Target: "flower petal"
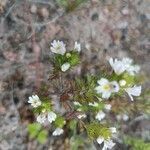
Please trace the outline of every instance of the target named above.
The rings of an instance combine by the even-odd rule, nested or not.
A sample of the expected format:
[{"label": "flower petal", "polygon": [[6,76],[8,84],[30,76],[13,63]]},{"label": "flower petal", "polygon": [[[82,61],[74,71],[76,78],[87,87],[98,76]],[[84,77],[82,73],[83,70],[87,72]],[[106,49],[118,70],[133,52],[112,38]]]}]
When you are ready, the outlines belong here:
[{"label": "flower petal", "polygon": [[103,78],[102,78],[96,82],[100,85],[102,85],[107,84],[109,81],[107,79]]},{"label": "flower petal", "polygon": [[97,144],[102,144],[103,141],[104,143],[104,138],[103,137],[99,137],[95,140],[99,143]]},{"label": "flower petal", "polygon": [[70,64],[68,63],[63,64],[61,67],[61,69],[64,73],[66,71],[70,68]]},{"label": "flower petal", "polygon": [[64,130],[60,128],[56,128],[54,132],[52,134],[53,136],[57,136],[63,134]]}]

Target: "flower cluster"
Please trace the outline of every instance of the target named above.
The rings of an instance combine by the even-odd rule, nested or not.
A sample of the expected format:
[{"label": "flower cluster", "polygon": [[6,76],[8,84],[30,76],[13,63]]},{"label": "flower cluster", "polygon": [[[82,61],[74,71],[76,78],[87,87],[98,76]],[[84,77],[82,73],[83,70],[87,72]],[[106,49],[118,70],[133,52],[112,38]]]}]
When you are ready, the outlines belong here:
[{"label": "flower cluster", "polygon": [[76,65],[76,63],[77,65],[79,60],[78,56],[79,58],[79,53],[81,50],[81,45],[77,42],[76,41],[73,49],[73,50],[69,52],[67,52],[66,47],[66,46],[63,42],[58,40],[59,41],[54,40],[51,44],[51,48],[50,46],[51,52],[52,52],[56,54],[55,59],[56,63],[54,64],[57,64],[59,69],[61,69],[62,72],[65,72],[71,68],[71,67]]},{"label": "flower cluster", "polygon": [[[55,128],[52,134],[54,136],[60,135],[64,133],[64,127],[68,127],[72,120],[75,122],[75,125],[71,125],[71,129],[76,130],[77,127],[82,124],[84,128],[88,135],[91,139],[96,140],[99,144],[103,144],[103,150],[111,149],[115,144],[112,140],[113,136],[116,132],[116,127],[110,127],[112,128],[107,127],[104,119],[107,119],[106,115],[110,111],[112,107],[109,101],[104,100],[117,95],[122,95],[125,93],[127,93],[133,102],[133,96],[140,96],[141,92],[141,86],[136,85],[135,78],[140,69],[140,66],[134,64],[132,59],[128,58],[123,58],[122,60],[110,58],[109,63],[113,70],[112,74],[107,76],[87,76],[82,79],[75,79],[71,82],[71,89],[68,88],[70,92],[61,93],[70,102],[63,102],[69,107],[64,107],[66,105],[60,105],[65,108],[63,114],[61,114],[53,110],[55,106],[51,104],[52,99],[46,99],[40,96],[40,98],[36,95],[29,97],[28,103],[30,103],[33,108],[36,115],[36,119],[38,123],[46,125],[47,124],[52,124]],[[62,41],[58,41],[54,40],[51,44],[50,50],[54,54],[53,58],[54,73],[59,72],[62,74],[79,63],[79,58],[81,49],[81,45],[75,41],[75,44],[73,50],[67,51],[66,46]],[[125,115],[124,117],[127,121],[128,118]],[[64,92],[62,88],[60,92]],[[60,97],[60,101],[58,103],[62,102]],[[79,125],[76,124],[79,123]]]},{"label": "flower cluster", "polygon": [[110,64],[116,74],[119,75],[126,71],[127,72],[131,75],[134,75],[139,72],[140,68],[138,65],[134,65],[133,62],[133,60],[129,58],[123,58],[122,60],[114,59],[113,61],[113,58],[110,58],[109,61]]},{"label": "flower cluster", "polygon": [[125,77],[126,78],[130,78],[130,76],[134,76],[135,74],[135,73],[139,72],[140,67],[137,65],[133,65],[133,60],[129,58],[124,58],[121,60],[110,58],[109,61],[109,62],[115,73],[119,77],[116,77],[117,81],[109,81],[109,80],[105,78],[101,78],[101,79],[97,81],[98,85],[95,89],[97,92],[98,93],[102,95],[102,98],[107,99],[111,96],[112,93],[116,93],[123,90],[127,93],[132,101],[133,101],[133,96],[140,96],[141,92],[141,86],[132,85],[130,82],[126,81]]},{"label": "flower cluster", "polygon": [[[31,95],[33,96],[29,97],[28,104],[29,102],[34,109],[35,107],[36,112],[37,110],[36,116],[37,114],[37,118],[36,119],[38,123],[43,124],[51,123],[56,121],[58,117],[57,117],[56,113],[51,110],[52,109],[50,105],[48,104],[50,103],[44,102],[43,103],[37,95]],[[57,127],[53,133],[51,134],[55,135],[53,136],[60,135],[63,133],[63,129],[58,127]],[[66,121],[62,120],[61,125],[62,126],[66,123],[64,122]],[[48,105],[48,109],[47,107]]]},{"label": "flower cluster", "polygon": [[55,120],[57,116],[54,112],[50,111],[51,112],[43,112],[37,116],[37,122],[42,123],[40,124],[47,122],[45,121],[49,121],[51,124],[54,120],[55,122]]}]

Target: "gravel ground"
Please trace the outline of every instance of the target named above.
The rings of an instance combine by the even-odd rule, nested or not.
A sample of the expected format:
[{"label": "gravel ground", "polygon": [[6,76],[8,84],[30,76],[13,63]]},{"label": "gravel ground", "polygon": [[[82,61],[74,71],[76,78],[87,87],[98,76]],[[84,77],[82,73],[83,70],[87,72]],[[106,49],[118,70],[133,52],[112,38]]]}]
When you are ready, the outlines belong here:
[{"label": "gravel ground", "polygon": [[[128,56],[134,59],[137,63],[141,65],[142,72],[146,77],[145,87],[149,87],[150,63],[150,33],[149,35],[150,27],[150,2],[147,0],[91,0],[81,5],[72,12],[66,13],[63,8],[58,6],[55,1],[51,0],[38,1],[30,0],[0,0],[0,121],[0,150],[28,150],[40,149],[52,149],[51,146],[52,141],[48,143],[46,147],[39,145],[34,141],[29,141],[27,137],[26,125],[33,120],[33,116],[28,106],[27,102],[28,96],[32,94],[35,89],[40,86],[40,83],[48,78],[48,73],[51,69],[51,65],[48,60],[50,42],[55,39],[59,39],[67,43],[68,47],[72,47],[75,41],[79,41],[82,45],[82,49],[83,60],[88,64],[93,64],[85,66],[89,69],[94,65],[106,63],[106,59],[111,56],[114,57],[121,57]],[[148,130],[149,123],[145,123],[144,132]],[[63,147],[59,147],[59,149],[64,149]]]}]

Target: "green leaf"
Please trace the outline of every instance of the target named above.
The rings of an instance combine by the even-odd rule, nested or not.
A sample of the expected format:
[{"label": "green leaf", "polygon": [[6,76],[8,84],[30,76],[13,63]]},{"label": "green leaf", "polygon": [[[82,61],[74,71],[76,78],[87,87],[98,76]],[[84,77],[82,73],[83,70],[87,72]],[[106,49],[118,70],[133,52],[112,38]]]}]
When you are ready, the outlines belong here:
[{"label": "green leaf", "polygon": [[48,134],[48,131],[47,130],[44,130],[40,131],[40,132],[37,137],[38,142],[42,144],[44,144],[46,142]]},{"label": "green leaf", "polygon": [[135,76],[132,76],[127,73],[124,73],[123,75],[123,79],[128,83],[126,84],[131,86],[135,84]]},{"label": "green leaf", "polygon": [[88,103],[89,102],[93,102],[97,100],[97,96],[98,96],[95,90],[96,84],[96,78],[94,76],[88,75],[86,76],[81,80],[82,79],[76,79],[75,81],[75,85],[76,91],[74,97],[75,101],[77,101],[84,105]]},{"label": "green leaf", "polygon": [[35,138],[39,132],[42,126],[40,125],[42,124],[36,123],[32,123],[34,124],[29,124],[28,127],[29,137],[31,138]]},{"label": "green leaf", "polygon": [[72,52],[66,53],[66,54],[62,56],[63,55],[57,54],[55,56],[53,62],[55,70],[60,70],[62,65],[65,63],[69,63],[71,66],[75,66],[75,65],[79,64],[80,60],[79,55],[79,53],[75,51],[70,51]]},{"label": "green leaf", "polygon": [[49,100],[45,99],[46,100],[42,102],[42,106],[43,108],[42,109],[46,111],[51,111],[51,106],[52,108],[50,100],[48,99]]},{"label": "green leaf", "polygon": [[57,117],[54,123],[55,126],[61,128],[63,127],[65,123],[65,119],[61,116],[60,116],[58,117]]},{"label": "green leaf", "polygon": [[68,58],[67,62],[68,62],[72,65],[70,66],[74,66],[78,64],[79,64],[80,61],[79,54],[80,53],[76,52],[73,51],[69,53],[72,55]]},{"label": "green leaf", "polygon": [[63,56],[59,54],[55,54],[53,61],[54,67],[56,70],[59,70],[63,64],[67,62],[67,58],[63,55]]},{"label": "green leaf", "polygon": [[71,147],[71,150],[78,150],[79,148],[79,146],[83,146],[84,144],[84,139],[80,136],[76,136],[78,135],[71,137],[70,143]]},{"label": "green leaf", "polygon": [[66,0],[56,0],[59,5],[67,8],[68,6],[68,1]]},{"label": "green leaf", "polygon": [[77,121],[75,120],[71,120],[69,123],[69,127],[71,130],[75,130],[77,125]]}]

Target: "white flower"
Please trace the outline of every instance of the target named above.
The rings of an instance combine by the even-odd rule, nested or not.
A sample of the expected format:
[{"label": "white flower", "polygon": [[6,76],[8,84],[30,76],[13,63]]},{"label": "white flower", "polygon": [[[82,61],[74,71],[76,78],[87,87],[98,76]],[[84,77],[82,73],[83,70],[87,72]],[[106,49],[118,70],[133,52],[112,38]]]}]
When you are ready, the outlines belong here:
[{"label": "white flower", "polygon": [[81,51],[81,47],[80,43],[76,42],[75,41],[74,49],[79,52]]},{"label": "white flower", "polygon": [[33,106],[35,108],[41,105],[41,102],[38,96],[36,95],[31,95],[33,96],[29,97],[28,103],[32,104],[30,105]]},{"label": "white flower", "polygon": [[122,62],[124,65],[126,69],[127,72],[128,70],[131,66],[132,66],[133,60],[129,58],[124,58],[123,57]]},{"label": "white flower", "polygon": [[112,149],[115,145],[115,142],[114,144],[112,140],[105,140],[104,143],[103,149],[102,150]]},{"label": "white flower", "polygon": [[128,94],[132,101],[133,101],[133,97],[131,96],[140,96],[141,92],[141,86],[136,86],[129,88],[125,89],[125,90]]},{"label": "white flower", "polygon": [[75,104],[73,105],[80,106],[82,105],[78,102],[76,101],[72,102]]},{"label": "white flower", "polygon": [[130,66],[133,62],[134,61],[130,58],[125,57],[125,58],[122,59],[123,64],[127,66]]},{"label": "white flower", "polygon": [[130,66],[128,69],[127,67],[127,71],[130,75],[134,75],[140,71],[140,67],[137,65],[134,65]]},{"label": "white flower", "polygon": [[37,122],[41,123],[41,124],[45,123],[46,119],[46,114],[44,113],[37,116]]},{"label": "white flower", "polygon": [[123,114],[122,117],[123,121],[128,121],[129,117],[127,114]]},{"label": "white flower", "polygon": [[120,80],[119,83],[120,86],[125,86],[126,85],[126,81],[124,80]]},{"label": "white flower", "polygon": [[104,145],[102,149],[103,150],[111,149],[115,146],[115,142],[114,144],[113,141],[109,139],[107,140],[106,140],[102,137],[98,137],[97,140],[98,144],[102,144],[104,141]]},{"label": "white flower", "polygon": [[54,112],[50,111],[52,112],[48,112],[47,118],[50,123],[52,123],[54,120],[55,122],[55,120],[57,116]]},{"label": "white flower", "polygon": [[114,59],[113,61],[113,58],[110,58],[109,61],[110,64],[116,74],[119,75],[123,73],[125,71],[126,71],[131,75],[135,75],[135,73],[138,73],[140,69],[141,68],[137,65],[133,65],[133,60],[129,58],[123,58],[122,60]]},{"label": "white flower", "polygon": [[66,71],[70,68],[70,64],[69,63],[65,63],[61,66],[61,70],[64,72]]},{"label": "white flower", "polygon": [[119,75],[123,73],[126,69],[126,67],[125,67],[123,62],[117,59],[112,60],[114,59],[112,58],[110,58],[109,61],[110,64],[116,74]]},{"label": "white flower", "polygon": [[57,116],[54,112],[51,111],[51,112],[42,111],[44,112],[42,113],[41,114],[37,116],[37,122],[41,123],[42,124],[46,122],[47,121],[49,121],[51,124],[54,120],[55,122],[55,120]]},{"label": "white flower", "polygon": [[133,60],[129,58],[123,58],[122,61],[125,67],[126,67],[126,71],[131,75],[135,75],[136,72],[137,74],[140,70],[140,67],[137,65],[133,65]]},{"label": "white flower", "polygon": [[109,104],[105,104],[104,107],[106,110],[111,110],[111,107],[113,107]]},{"label": "white flower", "polygon": [[115,81],[109,82],[107,79],[103,78],[97,81],[99,85],[94,89],[98,92],[97,93],[101,94],[100,93],[102,94],[102,98],[104,98],[108,99],[111,95],[111,93],[116,92],[120,91],[119,90],[119,86],[117,82]]},{"label": "white flower", "polygon": [[111,127],[109,128],[111,132],[112,133],[116,133],[117,131],[115,127]]},{"label": "white flower", "polygon": [[103,111],[99,111],[95,117],[96,119],[100,121],[105,118],[105,113]]},{"label": "white flower", "polygon": [[91,101],[88,105],[90,106],[97,107],[98,105],[98,103],[97,102],[91,103]]},{"label": "white flower", "polygon": [[51,44],[51,47],[50,48],[53,53],[64,55],[66,51],[66,49],[65,44],[61,41],[57,40],[59,41],[54,40]]},{"label": "white flower", "polygon": [[63,134],[64,130],[61,128],[56,128],[54,132],[52,134],[53,136],[57,136]]},{"label": "white flower", "polygon": [[86,114],[81,114],[76,117],[79,119],[86,118]]}]

